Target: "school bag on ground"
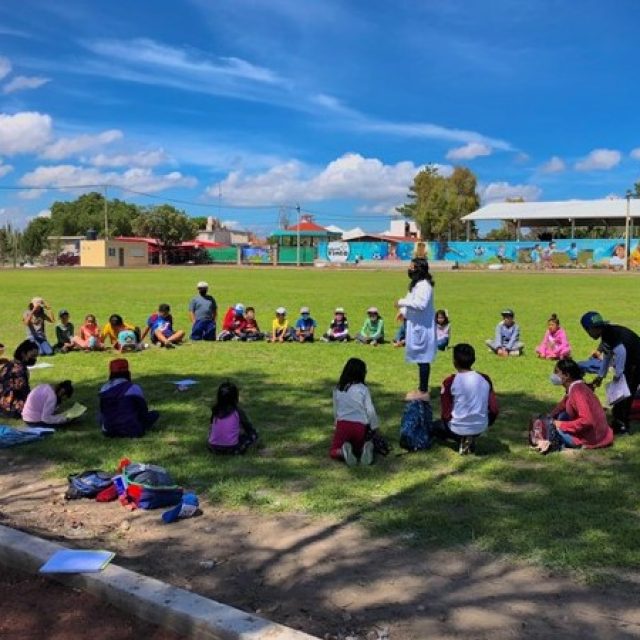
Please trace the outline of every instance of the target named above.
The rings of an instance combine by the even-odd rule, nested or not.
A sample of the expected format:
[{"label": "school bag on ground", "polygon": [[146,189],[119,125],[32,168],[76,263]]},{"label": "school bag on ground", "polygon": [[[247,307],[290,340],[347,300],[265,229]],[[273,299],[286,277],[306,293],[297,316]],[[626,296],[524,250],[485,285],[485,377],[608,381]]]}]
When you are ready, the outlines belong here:
[{"label": "school bag on ground", "polygon": [[563,446],[563,441],[554,424],[553,419],[548,416],[540,415],[531,418],[529,426],[528,435],[529,444],[533,447],[537,447],[541,441],[548,441],[550,444],[549,448],[544,452],[547,453],[560,450]]},{"label": "school bag on ground", "polygon": [[84,498],[94,498],[100,493],[113,485],[113,474],[99,470],[88,470],[77,474],[72,474],[68,476],[69,485],[65,495],[65,499],[70,500]]},{"label": "school bag on ground", "polygon": [[127,498],[139,508],[144,509],[153,509],[163,507],[173,506],[181,502],[183,494],[183,489],[177,485],[167,470],[160,466],[151,464],[131,463],[122,468],[121,476],[125,487]]},{"label": "school bag on ground", "polygon": [[401,422],[399,446],[409,452],[428,449],[431,445],[433,440],[432,428],[432,410],[429,403],[419,400],[414,400],[406,403]]}]

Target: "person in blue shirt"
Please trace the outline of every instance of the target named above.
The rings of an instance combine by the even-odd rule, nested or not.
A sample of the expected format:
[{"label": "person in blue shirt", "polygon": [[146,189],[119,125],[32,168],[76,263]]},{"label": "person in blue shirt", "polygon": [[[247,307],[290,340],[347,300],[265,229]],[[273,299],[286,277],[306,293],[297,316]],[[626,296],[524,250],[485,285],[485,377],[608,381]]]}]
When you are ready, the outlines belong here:
[{"label": "person in blue shirt", "polygon": [[578,258],[578,250],[576,242],[572,242],[569,249],[568,248],[566,252],[571,265],[573,266],[577,266]]},{"label": "person in blue shirt", "polygon": [[160,347],[173,348],[178,344],[182,342],[186,333],[182,330],[174,330],[170,306],[164,303],[159,305],[157,312],[149,316],[143,335],[141,337],[141,342],[149,332],[151,335],[151,341],[155,344],[159,344]]},{"label": "person in blue shirt", "polygon": [[540,244],[536,244],[533,248],[530,253],[531,261],[535,268],[540,268],[542,261],[542,250]]},{"label": "person in blue shirt", "polygon": [[314,337],[315,329],[317,325],[316,321],[311,316],[309,307],[304,306],[300,310],[300,316],[296,322],[295,327],[295,336],[297,341],[301,342],[314,342]]},{"label": "person in blue shirt", "polygon": [[515,315],[512,309],[504,309],[501,313],[503,320],[497,325],[494,339],[485,340],[487,347],[497,355],[502,356],[517,356],[521,355],[524,347],[524,343],[520,341],[520,330],[518,325],[515,321]]},{"label": "person in blue shirt", "polygon": [[208,292],[209,284],[204,281],[200,281],[197,285],[198,294],[192,298],[189,304],[189,312],[192,325],[190,340],[197,341],[203,340],[208,341],[216,341],[216,329],[217,305],[216,301]]}]

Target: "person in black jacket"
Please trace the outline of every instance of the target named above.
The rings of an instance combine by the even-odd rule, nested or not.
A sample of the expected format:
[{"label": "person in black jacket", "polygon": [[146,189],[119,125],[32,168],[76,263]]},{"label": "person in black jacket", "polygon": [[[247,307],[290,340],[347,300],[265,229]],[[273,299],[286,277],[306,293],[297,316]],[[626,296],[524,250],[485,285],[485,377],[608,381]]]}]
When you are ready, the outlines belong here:
[{"label": "person in black jacket", "polygon": [[602,353],[602,359],[599,372],[592,382],[593,386],[598,387],[606,376],[612,361],[614,366],[614,380],[618,381],[624,374],[630,393],[629,397],[616,403],[612,409],[613,422],[612,426],[616,434],[630,434],[629,419],[632,403],[640,383],[640,336],[628,328],[606,322],[598,312],[591,311],[584,314],[581,319],[581,325],[591,338],[602,341],[599,349]]}]

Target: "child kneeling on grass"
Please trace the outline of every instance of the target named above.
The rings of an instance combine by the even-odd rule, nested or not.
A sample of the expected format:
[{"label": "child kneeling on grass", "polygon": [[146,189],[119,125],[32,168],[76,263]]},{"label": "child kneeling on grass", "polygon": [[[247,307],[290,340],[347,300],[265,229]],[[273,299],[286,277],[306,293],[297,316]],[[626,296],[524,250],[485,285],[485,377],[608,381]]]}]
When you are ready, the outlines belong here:
[{"label": "child kneeling on grass", "polygon": [[334,436],[330,448],[330,457],[339,460],[344,460],[348,466],[356,466],[360,455],[360,465],[371,465],[374,457],[374,446],[372,441],[366,439],[368,429],[374,430],[378,429],[378,419],[369,390],[365,383],[367,370],[365,362],[357,358],[351,358],[347,362],[343,370],[338,383],[333,392],[333,403],[335,426]]},{"label": "child kneeling on grass", "polygon": [[498,404],[491,380],[487,375],[472,370],[475,359],[475,350],[471,345],[462,343],[454,346],[453,353],[453,363],[457,373],[448,377],[443,381],[441,389],[441,420],[433,423],[434,436],[444,439],[452,439],[459,443],[459,453],[463,455],[475,451],[475,438],[487,430],[495,421],[499,412]]},{"label": "child kneeling on grass", "polygon": [[210,430],[208,440],[208,447],[211,452],[223,454],[244,454],[249,446],[257,441],[258,435],[247,415],[239,406],[239,390],[237,386],[229,381],[220,385],[217,392],[216,402],[212,409]]}]

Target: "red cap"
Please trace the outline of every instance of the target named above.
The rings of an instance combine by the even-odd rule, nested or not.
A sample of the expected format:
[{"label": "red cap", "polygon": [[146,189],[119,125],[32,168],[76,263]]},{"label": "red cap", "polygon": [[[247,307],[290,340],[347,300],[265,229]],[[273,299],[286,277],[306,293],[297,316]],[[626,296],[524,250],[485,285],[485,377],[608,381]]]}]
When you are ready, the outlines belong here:
[{"label": "red cap", "polygon": [[129,372],[129,364],[127,360],[122,358],[120,359],[115,359],[110,362],[109,367],[110,374],[126,373]]}]

